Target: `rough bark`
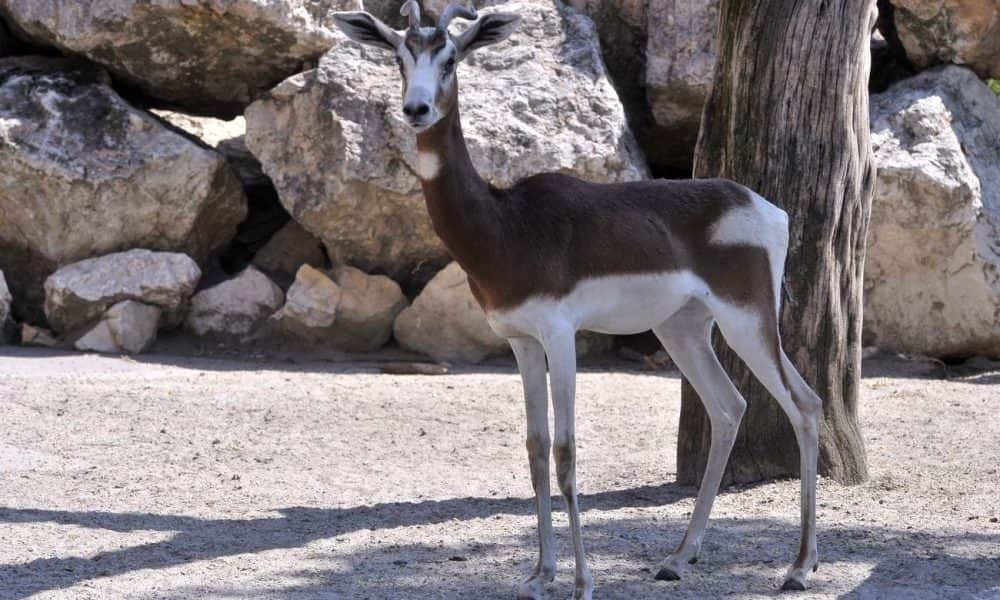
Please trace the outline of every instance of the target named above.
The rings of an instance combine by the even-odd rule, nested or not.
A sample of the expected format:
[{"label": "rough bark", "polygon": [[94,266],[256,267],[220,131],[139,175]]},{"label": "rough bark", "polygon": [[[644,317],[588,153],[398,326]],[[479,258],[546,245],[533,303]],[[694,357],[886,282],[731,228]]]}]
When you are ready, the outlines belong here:
[{"label": "rough bark", "polygon": [[[745,184],[788,211],[791,221],[789,255],[786,264],[784,304],[780,320],[784,349],[811,386],[825,399],[820,438],[820,472],[841,482],[856,483],[867,479],[866,456],[856,416],[861,360],[861,304],[865,241],[875,179],[869,136],[867,83],[870,69],[869,38],[875,19],[874,0],[842,0],[838,2],[787,2],[783,0],[725,0],[720,13],[719,52],[711,94],[704,111],[695,160],[695,177],[723,176]],[[727,469],[726,482],[750,482],[799,474],[798,452],[793,431],[785,414],[716,332],[716,347],[723,364],[749,404]],[[678,481],[697,484],[704,470],[710,438],[710,424],[693,389],[684,384],[678,448]]]}]

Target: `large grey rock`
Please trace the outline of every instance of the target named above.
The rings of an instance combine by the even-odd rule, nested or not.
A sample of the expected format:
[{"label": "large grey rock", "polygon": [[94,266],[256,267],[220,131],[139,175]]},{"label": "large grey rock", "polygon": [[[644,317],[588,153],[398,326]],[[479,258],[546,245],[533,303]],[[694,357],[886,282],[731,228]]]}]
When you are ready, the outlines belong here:
[{"label": "large grey rock", "polygon": [[467,363],[478,363],[487,358],[505,353],[509,350],[509,342],[493,333],[482,310],[471,293],[467,276],[458,263],[452,262],[432,279],[416,298],[412,305],[402,311],[395,320],[394,334],[401,347],[428,355],[439,361]]},{"label": "large grey rock", "polygon": [[[449,258],[432,230],[414,168],[416,164],[415,135],[402,118],[399,99],[400,75],[390,53],[343,42],[322,58],[318,69],[289,78],[247,109],[247,142],[278,189],[282,202],[296,220],[317,236],[344,262],[406,282],[424,281]],[[573,9],[552,3],[508,3],[501,8],[523,15],[522,27],[508,42],[478,51],[460,67],[463,124],[474,164],[494,184],[505,185],[540,171],[563,171],[596,181],[631,181],[646,176],[644,161],[626,125],[624,112],[603,66],[593,22]]]},{"label": "large grey rock", "polygon": [[74,345],[77,350],[105,353],[114,353],[137,354],[143,352],[154,342],[162,310],[158,307],[131,300],[126,300],[112,306],[95,326],[76,341]]},{"label": "large grey rock", "polygon": [[236,277],[199,292],[192,297],[185,322],[185,328],[200,336],[209,336],[231,339],[241,339],[251,333],[273,313],[281,307],[284,300],[283,291],[265,275],[250,265]]},{"label": "large grey rock", "polygon": [[1000,4],[995,0],[889,0],[894,7],[893,18],[896,32],[908,59],[920,68],[941,64],[954,63],[970,67],[983,77],[1000,78]]},{"label": "large grey rock", "polygon": [[864,317],[867,341],[887,350],[939,356],[977,354],[1000,355],[1000,101],[971,71],[957,66],[929,71],[890,87],[886,93],[872,96],[872,142],[879,171],[867,244]]},{"label": "large grey rock", "polygon": [[355,352],[369,352],[382,347],[391,337],[396,316],[409,304],[397,283],[387,277],[380,275],[369,275],[358,269],[348,266],[342,266],[334,271],[334,279],[340,288],[340,300],[336,309],[336,323],[331,336],[331,344],[343,350]]},{"label": "large grey rock", "polygon": [[357,0],[75,0],[0,0],[0,13],[35,43],[87,58],[107,68],[120,82],[165,105],[181,106],[190,112],[228,117],[235,116],[258,95],[286,77],[300,71],[335,43],[329,17],[334,10],[355,10],[362,4]]},{"label": "large grey rock", "polygon": [[45,280],[45,315],[56,332],[69,332],[96,321],[113,305],[126,300],[133,300],[161,308],[164,312],[164,326],[176,325],[187,300],[193,292],[201,275],[200,269],[192,259],[183,254],[136,249],[85,260],[61,268]]},{"label": "large grey rock", "polygon": [[648,35],[646,51],[646,92],[655,123],[663,130],[658,136],[661,146],[660,153],[674,156],[672,167],[691,168],[703,108],[710,90],[716,55],[716,34],[720,0],[658,0],[648,4]]},{"label": "large grey rock", "polygon": [[285,339],[298,341],[310,345],[321,345],[328,341],[333,334],[337,316],[337,310],[341,297],[341,288],[323,272],[308,265],[304,265],[299,269],[294,282],[287,292],[284,306],[269,319],[268,324],[270,331]]},{"label": "large grey rock", "polygon": [[4,268],[18,305],[33,319],[40,317],[43,280],[58,267],[84,259],[134,247],[182,251],[201,261],[230,241],[246,212],[246,200],[239,182],[221,155],[165,128],[159,120],[126,104],[109,86],[106,73],[64,60],[24,57],[0,59],[0,215],[0,268]]}]

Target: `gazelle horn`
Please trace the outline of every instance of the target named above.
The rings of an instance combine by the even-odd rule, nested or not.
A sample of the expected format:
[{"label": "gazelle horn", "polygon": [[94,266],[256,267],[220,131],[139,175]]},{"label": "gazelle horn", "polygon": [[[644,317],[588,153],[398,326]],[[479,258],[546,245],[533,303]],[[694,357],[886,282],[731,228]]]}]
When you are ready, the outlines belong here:
[{"label": "gazelle horn", "polygon": [[477,13],[475,9],[466,7],[459,4],[449,4],[441,14],[437,28],[442,31],[446,31],[450,22],[457,17],[469,20],[473,20],[477,18]]},{"label": "gazelle horn", "polygon": [[409,26],[413,29],[419,29],[421,16],[420,12],[420,8],[417,0],[407,0],[402,6],[400,10],[400,15],[409,16]]}]

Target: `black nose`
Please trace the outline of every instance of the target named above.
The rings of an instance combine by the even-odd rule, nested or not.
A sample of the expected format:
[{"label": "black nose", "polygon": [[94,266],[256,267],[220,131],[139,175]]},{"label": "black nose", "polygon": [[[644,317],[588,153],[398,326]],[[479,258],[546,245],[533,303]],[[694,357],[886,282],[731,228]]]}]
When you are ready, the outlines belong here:
[{"label": "black nose", "polygon": [[404,114],[411,119],[424,116],[430,111],[430,107],[427,103],[419,102],[412,102],[404,105],[403,110]]}]

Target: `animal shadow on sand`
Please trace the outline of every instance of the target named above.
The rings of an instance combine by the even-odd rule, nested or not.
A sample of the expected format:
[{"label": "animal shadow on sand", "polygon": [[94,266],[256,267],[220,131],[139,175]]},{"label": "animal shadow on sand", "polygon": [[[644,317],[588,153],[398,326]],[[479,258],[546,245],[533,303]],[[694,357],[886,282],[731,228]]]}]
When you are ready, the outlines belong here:
[{"label": "animal shadow on sand", "polygon": [[[387,503],[346,508],[285,508],[275,517],[240,519],[208,519],[166,514],[0,508],[0,524],[55,523],[120,532],[143,530],[175,532],[170,539],[84,556],[38,558],[24,563],[0,565],[0,598],[26,598],[36,593],[67,588],[81,582],[146,569],[160,569],[222,557],[301,547],[314,541],[358,531],[453,523],[506,515],[532,516],[535,502],[526,498],[462,498],[410,503]],[[600,518],[600,511],[668,505],[690,496],[694,489],[671,484],[618,490],[580,496],[585,512],[592,512],[585,531],[589,555],[600,565],[605,559],[623,567],[599,570],[597,593],[603,598],[704,597],[704,593],[774,595],[797,546],[798,528],[794,523],[764,519],[713,519],[700,561],[689,578],[669,583],[652,580],[656,564],[677,544],[686,524],[679,519],[653,520],[646,516]],[[461,550],[429,541],[365,549],[354,554],[335,552],[336,562],[350,568],[286,573],[296,585],[258,592],[210,585],[178,591],[186,597],[348,598],[511,598],[517,580],[534,562],[535,532],[527,528],[499,541],[474,542]],[[927,597],[920,594],[981,598],[1000,594],[1000,534],[950,535],[877,527],[827,527],[820,528],[821,568],[844,563],[869,565],[862,581],[840,597],[853,598]],[[555,599],[572,593],[571,569],[564,562],[551,591]],[[565,556],[569,542],[561,526],[556,544]],[[812,591],[828,596],[819,577]]]}]

